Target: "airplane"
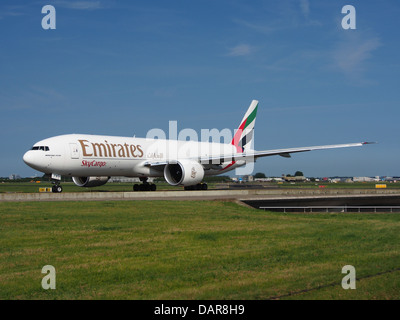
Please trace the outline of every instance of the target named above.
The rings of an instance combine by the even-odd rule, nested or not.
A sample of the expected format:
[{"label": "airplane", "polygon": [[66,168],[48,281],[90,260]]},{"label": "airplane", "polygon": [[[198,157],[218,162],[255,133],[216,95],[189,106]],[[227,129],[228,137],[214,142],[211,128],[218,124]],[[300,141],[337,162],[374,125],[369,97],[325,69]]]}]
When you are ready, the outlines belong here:
[{"label": "airplane", "polygon": [[52,179],[54,185],[52,189],[54,193],[62,193],[61,176],[71,176],[73,181],[78,187],[95,187],[104,185],[113,176],[138,177],[142,183],[133,185],[133,191],[156,191],[156,185],[147,182],[149,177],[163,177],[167,183],[173,186],[184,186],[184,190],[207,190],[207,184],[202,182],[205,176],[220,175],[252,162],[261,157],[278,155],[284,157],[291,157],[290,154],[295,153],[326,149],[363,146],[372,142],[365,142],[281,149],[258,151],[253,149],[255,122],[259,101],[253,100],[234,134],[231,143],[226,143],[187,141],[168,139],[157,139],[81,134],[74,134],[60,135],[42,140],[34,144],[32,148],[24,154],[23,161],[30,167],[43,173]]}]

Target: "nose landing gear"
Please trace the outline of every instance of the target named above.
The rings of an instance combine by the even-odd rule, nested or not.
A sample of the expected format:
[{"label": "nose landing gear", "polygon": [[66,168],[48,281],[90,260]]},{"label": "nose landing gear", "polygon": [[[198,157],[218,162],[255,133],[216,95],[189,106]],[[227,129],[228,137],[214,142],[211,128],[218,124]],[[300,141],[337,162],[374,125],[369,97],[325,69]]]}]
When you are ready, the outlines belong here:
[{"label": "nose landing gear", "polygon": [[61,193],[63,190],[62,186],[60,185],[58,181],[56,182],[52,182],[55,184],[52,187],[52,192],[55,193]]},{"label": "nose landing gear", "polygon": [[52,192],[55,193],[61,193],[63,190],[62,186],[60,185],[61,181],[61,175],[53,173],[50,175],[45,175],[51,179],[51,183],[53,184],[52,188]]}]

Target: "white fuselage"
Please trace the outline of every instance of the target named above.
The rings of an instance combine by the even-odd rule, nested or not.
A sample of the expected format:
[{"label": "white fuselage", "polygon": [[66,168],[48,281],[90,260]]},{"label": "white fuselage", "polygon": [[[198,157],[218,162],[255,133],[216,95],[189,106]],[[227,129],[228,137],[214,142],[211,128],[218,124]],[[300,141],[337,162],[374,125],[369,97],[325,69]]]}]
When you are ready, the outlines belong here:
[{"label": "white fuselage", "polygon": [[[233,155],[237,152],[235,146],[229,144],[189,141],[168,140],[110,136],[78,134],[72,134],[53,137],[35,143],[32,149],[26,152],[23,158],[26,164],[38,171],[48,174],[55,174],[80,177],[93,176],[116,176],[139,177],[163,177],[163,171],[156,167],[147,165],[149,163],[160,163],[174,161],[182,159],[193,159],[208,158],[225,154]],[[205,175],[214,175],[226,172],[245,164],[244,160],[233,162],[229,161],[224,163],[219,162],[215,164],[209,163],[203,164]]]}]

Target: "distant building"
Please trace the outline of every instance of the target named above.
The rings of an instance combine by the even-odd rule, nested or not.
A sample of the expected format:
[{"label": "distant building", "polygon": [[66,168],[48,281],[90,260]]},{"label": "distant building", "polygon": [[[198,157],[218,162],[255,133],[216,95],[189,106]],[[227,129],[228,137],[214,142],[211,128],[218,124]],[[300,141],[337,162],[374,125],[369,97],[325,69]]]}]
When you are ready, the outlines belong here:
[{"label": "distant building", "polygon": [[302,182],[307,180],[308,179],[304,176],[283,176],[283,179],[288,182]]},{"label": "distant building", "polygon": [[379,178],[378,176],[378,178],[374,177],[375,178],[367,177],[353,177],[353,182],[376,182],[380,181]]},{"label": "distant building", "polygon": [[245,182],[252,182],[254,181],[254,177],[251,175],[246,175],[241,178],[241,179],[239,178],[240,181]]},{"label": "distant building", "polygon": [[9,180],[14,180],[21,179],[20,175],[15,174],[11,174],[9,177]]},{"label": "distant building", "polygon": [[393,182],[395,183],[400,181],[400,177],[384,177],[382,180],[382,181]]}]

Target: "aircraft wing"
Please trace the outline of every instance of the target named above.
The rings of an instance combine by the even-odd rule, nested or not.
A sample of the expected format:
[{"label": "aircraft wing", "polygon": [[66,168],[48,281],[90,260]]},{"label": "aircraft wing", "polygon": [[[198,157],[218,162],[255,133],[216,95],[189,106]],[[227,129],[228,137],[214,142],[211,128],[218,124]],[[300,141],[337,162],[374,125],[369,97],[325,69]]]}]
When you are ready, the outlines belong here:
[{"label": "aircraft wing", "polygon": [[372,144],[376,142],[361,142],[359,143],[354,143],[342,144],[330,145],[316,146],[293,148],[281,149],[258,151],[251,151],[247,152],[228,155],[227,154],[223,155],[204,158],[199,159],[201,163],[210,163],[216,164],[220,161],[221,162],[225,162],[243,160],[254,160],[260,157],[273,156],[277,155],[289,158],[291,153],[307,152],[308,151],[328,149],[362,146],[366,144]]},{"label": "aircraft wing", "polygon": [[[306,147],[290,148],[259,151],[254,151],[254,150],[242,153],[226,154],[208,157],[198,158],[193,158],[190,160],[196,160],[203,164],[220,164],[224,162],[227,162],[243,160],[247,161],[251,160],[253,161],[260,157],[273,156],[278,155],[284,157],[290,158],[292,153],[306,152],[309,151],[329,149],[351,147],[357,147],[362,146],[368,144],[373,144],[376,142],[360,142],[358,143],[339,144],[333,145],[314,146]],[[146,161],[143,166],[154,167],[161,169],[166,165],[170,163],[177,163],[177,160],[170,160],[166,161]]]}]

